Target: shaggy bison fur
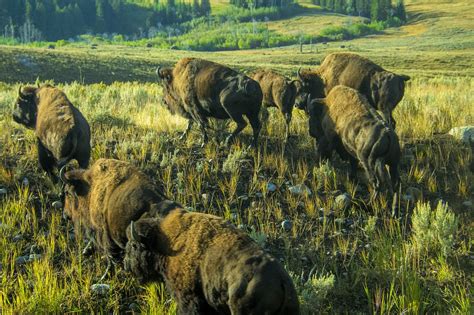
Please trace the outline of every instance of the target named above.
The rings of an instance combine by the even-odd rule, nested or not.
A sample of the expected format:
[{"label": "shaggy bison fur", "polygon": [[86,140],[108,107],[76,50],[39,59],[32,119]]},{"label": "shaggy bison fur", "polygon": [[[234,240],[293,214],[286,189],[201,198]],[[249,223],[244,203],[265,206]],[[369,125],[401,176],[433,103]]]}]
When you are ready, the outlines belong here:
[{"label": "shaggy bison fur", "polygon": [[296,292],[291,279],[284,269],[276,259],[259,248],[249,236],[221,218],[212,215],[188,212],[177,207],[161,218],[143,218],[131,224],[127,230],[128,241],[124,262],[125,268],[144,282],[164,280],[169,290],[173,293],[178,306],[177,314],[299,314],[299,304]]},{"label": "shaggy bison fur", "polygon": [[157,68],[157,73],[163,85],[163,102],[169,109],[171,113],[179,114],[188,120],[188,125],[182,137],[186,136],[194,123],[198,123],[203,137],[203,146],[208,140],[207,132],[208,118],[231,119],[237,124],[236,128],[226,140],[227,145],[244,129],[247,123],[242,116],[246,116],[253,129],[253,145],[256,146],[260,129],[259,114],[263,97],[261,89],[258,83],[250,78],[227,67],[210,61],[194,58],[183,58],[172,68]]},{"label": "shaggy bison fur", "polygon": [[[343,159],[349,159],[352,167],[351,176],[355,179],[358,160],[363,167],[370,182],[373,186],[377,194],[384,186],[392,193],[399,183],[399,177],[398,166],[401,155],[398,137],[394,131],[370,105],[365,97],[356,90],[345,86],[338,86],[333,88],[325,99],[316,99],[309,103],[309,125],[310,135],[316,138],[318,155],[324,159],[330,158],[331,153],[334,148]],[[389,175],[384,165],[389,165]]]},{"label": "shaggy bison fur", "polygon": [[87,168],[89,161],[91,148],[90,143],[90,129],[86,120],[79,110],[70,102],[65,94],[61,90],[49,85],[45,85],[41,87],[30,87],[20,88],[18,97],[13,112],[13,118],[16,122],[25,126],[30,129],[34,129],[38,140],[38,152],[39,162],[42,168],[56,181],[57,179],[53,172],[55,167],[60,168],[73,159],[77,160],[81,168]]},{"label": "shaggy bison fur", "polygon": [[321,98],[328,94],[335,86],[344,85],[356,89],[366,97],[372,107],[380,111],[387,122],[395,128],[395,121],[393,120],[392,113],[394,109],[404,96],[405,82],[411,78],[405,75],[399,75],[385,70],[381,67],[368,59],[353,53],[332,53],[325,58],[319,68],[315,71],[298,71],[298,77],[302,82],[302,88],[300,92],[304,94],[308,94],[313,98]]},{"label": "shaggy bison fur", "polygon": [[284,76],[273,71],[263,69],[254,73],[251,77],[260,84],[263,94],[263,106],[268,107],[277,107],[285,117],[286,124],[285,135],[285,139],[288,139],[290,123],[292,118],[292,112],[295,100],[297,89],[300,83],[298,80],[291,81]]},{"label": "shaggy bison fur", "polygon": [[99,159],[88,170],[78,169],[65,172],[61,171],[61,178],[65,184],[64,214],[76,224],[81,223],[86,230],[94,232],[97,244],[106,254],[108,258],[120,258],[127,242],[126,229],[132,220],[137,220],[146,212],[154,212],[157,204],[165,199],[164,194],[152,182],[146,175],[130,164],[122,161],[111,159]]}]

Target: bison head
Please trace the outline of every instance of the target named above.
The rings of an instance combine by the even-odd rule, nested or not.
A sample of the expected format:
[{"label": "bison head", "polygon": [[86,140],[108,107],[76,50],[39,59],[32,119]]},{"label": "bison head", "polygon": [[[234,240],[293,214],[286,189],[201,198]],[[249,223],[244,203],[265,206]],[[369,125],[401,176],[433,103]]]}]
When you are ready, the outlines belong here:
[{"label": "bison head", "polygon": [[20,86],[19,90],[19,94],[13,109],[13,117],[14,121],[27,127],[27,128],[34,129],[36,124],[37,109],[36,100],[36,88],[32,87],[25,87],[23,90]]},{"label": "bison head", "polygon": [[370,86],[371,90],[371,96],[373,104],[377,110],[381,111],[385,119],[389,124],[393,124],[391,113],[404,96],[405,82],[411,78],[405,75],[399,75],[386,71],[375,73],[371,78]]},{"label": "bison head", "polygon": [[163,83],[167,84],[171,83],[173,76],[173,69],[168,67],[164,68],[165,67],[159,67],[156,69],[156,73],[158,76],[160,81],[165,82]]},{"label": "bison head", "polygon": [[125,249],[124,266],[125,270],[130,272],[142,282],[162,281],[161,277],[155,268],[157,262],[156,259],[160,259],[154,254],[156,239],[155,233],[158,223],[157,219],[148,218],[144,219],[143,218],[135,222],[131,222],[126,231],[128,241]]},{"label": "bison head", "polygon": [[80,220],[84,220],[90,223],[89,212],[88,197],[91,184],[91,180],[86,171],[81,169],[65,172],[65,167],[64,165],[60,171],[60,178],[64,185],[64,216],[70,219],[77,224]]},{"label": "bison head", "polygon": [[313,72],[309,70],[301,71],[301,67],[297,73],[297,79],[301,82],[297,88],[297,95],[295,101],[295,106],[300,109],[307,111],[308,104],[306,100],[316,98],[321,98],[325,96],[324,89],[324,84],[322,80],[318,74]]}]

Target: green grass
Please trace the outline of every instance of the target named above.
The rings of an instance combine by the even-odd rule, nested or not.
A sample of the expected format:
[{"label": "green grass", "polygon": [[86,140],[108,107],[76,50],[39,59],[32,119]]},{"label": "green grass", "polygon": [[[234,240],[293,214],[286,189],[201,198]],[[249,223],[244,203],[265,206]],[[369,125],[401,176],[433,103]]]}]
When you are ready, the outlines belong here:
[{"label": "green grass", "polygon": [[[13,122],[10,113],[20,84],[54,79],[90,122],[93,135],[92,160],[104,157],[127,160],[141,168],[156,182],[161,182],[167,194],[187,206],[199,211],[220,215],[238,225],[242,224],[252,237],[280,259],[293,278],[305,313],[410,313],[472,313],[473,235],[473,211],[462,204],[467,200],[474,201],[473,151],[469,146],[460,144],[444,134],[452,127],[473,124],[473,27],[465,18],[472,10],[467,1],[457,1],[453,4],[412,1],[406,5],[411,18],[409,25],[375,36],[348,41],[306,46],[302,55],[297,46],[253,51],[202,53],[99,44],[95,50],[84,44],[62,46],[54,49],[0,46],[0,109],[0,188],[7,188],[7,195],[0,198],[0,258],[2,279],[0,302],[2,313],[126,312],[132,309],[153,314],[175,314],[175,305],[162,284],[141,286],[119,267],[105,282],[111,286],[111,294],[101,297],[92,292],[91,285],[97,282],[105,268],[105,261],[98,252],[89,258],[79,255],[85,245],[83,236],[51,206],[60,192],[38,168],[34,133]],[[335,158],[330,164],[316,165],[305,115],[295,109],[291,130],[293,137],[287,152],[283,150],[284,120],[278,112],[270,111],[272,122],[262,136],[259,154],[244,151],[251,138],[249,126],[230,151],[212,142],[202,149],[198,148],[199,134],[195,130],[185,142],[177,139],[186,121],[169,113],[161,104],[161,89],[154,81],[154,66],[169,65],[184,56],[197,56],[227,64],[244,71],[267,66],[293,76],[299,66],[316,67],[328,52],[348,50],[367,56],[388,69],[411,75],[404,98],[394,113],[403,151],[401,167],[402,195],[412,186],[423,191],[423,200],[417,205],[402,201],[401,206],[411,214],[406,220],[393,220],[383,199],[375,208],[367,206],[367,189],[363,182],[357,185],[348,179],[348,165]],[[348,209],[338,209],[333,198],[342,191],[351,195],[355,203]],[[304,184],[311,189],[312,195],[291,195],[288,186]],[[17,257],[41,253],[40,259],[15,266]],[[291,231],[285,233],[279,225],[285,218],[294,222]],[[268,182],[276,183],[278,190],[272,193],[267,191]],[[224,139],[224,132],[214,131],[211,138]],[[447,208],[437,204],[440,198],[449,203]],[[229,126],[215,125],[218,130]],[[30,184],[22,184],[26,176]]]}]

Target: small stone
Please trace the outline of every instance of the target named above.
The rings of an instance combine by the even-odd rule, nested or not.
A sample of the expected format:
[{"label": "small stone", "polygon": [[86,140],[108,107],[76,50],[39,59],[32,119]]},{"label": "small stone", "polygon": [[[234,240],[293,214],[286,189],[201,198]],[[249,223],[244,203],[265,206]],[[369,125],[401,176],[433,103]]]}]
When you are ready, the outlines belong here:
[{"label": "small stone", "polygon": [[284,220],[283,222],[282,220],[281,226],[285,231],[289,231],[291,230],[293,225],[292,222],[293,221],[288,220]]},{"label": "small stone", "polygon": [[343,224],[344,223],[344,219],[342,218],[337,218],[333,221],[337,224]]},{"label": "small stone", "polygon": [[347,209],[351,204],[351,198],[349,194],[348,193],[344,193],[339,195],[335,198],[335,203],[338,208],[341,209]]},{"label": "small stone", "polygon": [[136,303],[132,303],[128,305],[129,310],[130,310],[134,312],[140,312],[140,306]]},{"label": "small stone", "polygon": [[17,265],[21,265],[25,264],[29,262],[29,255],[27,256],[21,256],[17,258],[16,257],[15,264]]},{"label": "small stone", "polygon": [[255,197],[262,198],[263,196],[263,194],[259,192],[258,191],[255,195],[257,196]]},{"label": "small stone", "polygon": [[246,226],[244,224],[240,224],[236,227],[238,227],[238,229],[246,229]]},{"label": "small stone", "polygon": [[29,181],[28,178],[24,177],[22,181],[22,185],[24,186],[28,186],[29,185]]},{"label": "small stone", "polygon": [[474,142],[474,126],[462,126],[460,127],[455,127],[451,129],[448,133],[448,134],[452,136],[457,140],[462,142],[466,144],[471,144],[469,143]]},{"label": "small stone", "polygon": [[267,191],[272,192],[276,191],[277,190],[277,186],[274,183],[270,182],[267,185]]},{"label": "small stone", "polygon": [[186,210],[190,212],[196,211],[195,210],[193,207],[189,206],[184,208],[186,209]]},{"label": "small stone", "polygon": [[59,210],[63,208],[63,203],[60,201],[55,201],[52,203],[52,207],[57,210]]},{"label": "small stone", "polygon": [[13,236],[12,241],[16,243],[17,242],[21,241],[23,238],[24,237],[20,234],[16,234],[18,235]]},{"label": "small stone", "polygon": [[7,193],[7,189],[5,188],[0,188],[0,196],[6,195]]},{"label": "small stone", "polygon": [[404,200],[406,201],[415,202],[421,200],[423,197],[422,191],[419,189],[415,187],[409,187],[406,189],[406,193],[403,197]]},{"label": "small stone", "polygon": [[29,254],[37,254],[41,252],[41,251],[40,247],[36,245],[32,245],[30,248],[29,252],[31,253]]},{"label": "small stone", "polygon": [[91,287],[92,292],[98,295],[105,296],[103,295],[107,295],[110,289],[110,285],[106,284],[102,284],[98,283],[97,284],[93,284]]},{"label": "small stone", "polygon": [[472,208],[472,201],[468,200],[462,203],[464,207],[465,206],[467,208]]},{"label": "small stone", "polygon": [[231,213],[231,219],[235,221],[236,219],[237,221],[238,215],[237,213]]},{"label": "small stone", "polygon": [[29,257],[29,261],[33,261],[41,259],[42,255],[40,254],[30,254]]},{"label": "small stone", "polygon": [[305,195],[310,196],[312,193],[310,189],[304,184],[298,184],[300,185],[291,186],[288,188],[291,193],[297,195]]}]

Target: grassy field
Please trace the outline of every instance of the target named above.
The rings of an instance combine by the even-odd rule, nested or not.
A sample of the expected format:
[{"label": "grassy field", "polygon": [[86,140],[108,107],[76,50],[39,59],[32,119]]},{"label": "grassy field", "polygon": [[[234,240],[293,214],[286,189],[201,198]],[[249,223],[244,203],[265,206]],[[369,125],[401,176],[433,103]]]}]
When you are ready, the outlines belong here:
[{"label": "grassy field", "polygon": [[[141,168],[154,180],[162,183],[168,195],[193,210],[221,215],[246,230],[252,237],[280,260],[293,277],[305,314],[323,313],[380,314],[472,313],[474,258],[472,254],[473,237],[474,165],[473,149],[445,135],[453,126],[473,125],[474,27],[467,17],[472,16],[472,6],[466,1],[445,2],[411,1],[406,5],[411,19],[408,25],[376,36],[326,45],[305,46],[301,55],[297,46],[253,51],[202,53],[102,45],[93,50],[84,45],[52,49],[0,46],[0,161],[0,189],[7,189],[0,197],[0,257],[2,280],[0,291],[0,308],[2,313],[140,312],[154,314],[175,314],[175,305],[162,284],[141,286],[119,267],[104,281],[111,289],[103,295],[91,290],[105,269],[106,260],[97,253],[88,258],[80,254],[86,244],[80,231],[74,231],[72,224],[63,220],[61,211],[51,206],[58,198],[59,189],[38,169],[34,134],[12,121],[11,112],[19,85],[54,79],[90,122],[93,134],[92,160],[103,157],[127,160]],[[251,138],[249,126],[230,151],[213,141],[202,149],[198,147],[199,134],[195,131],[185,142],[176,139],[185,126],[184,119],[171,115],[161,104],[161,88],[154,83],[153,68],[159,64],[171,64],[183,56],[198,56],[228,64],[244,71],[270,66],[290,75],[300,67],[316,67],[326,53],[344,50],[353,51],[369,57],[388,69],[412,75],[405,96],[394,113],[403,150],[401,170],[402,196],[418,190],[422,196],[400,202],[407,216],[400,221],[391,217],[388,205],[383,200],[376,206],[369,206],[366,183],[355,184],[348,179],[348,164],[335,158],[330,163],[319,166],[314,162],[312,140],[308,135],[305,115],[295,109],[290,146],[283,148],[284,120],[275,110],[271,112],[272,123],[263,134],[258,152],[244,150]],[[352,204],[345,209],[334,200],[342,192],[351,195]],[[312,194],[294,195],[289,187],[305,184]],[[292,220],[291,231],[284,231],[280,225],[283,220]],[[269,182],[278,186],[275,192],[267,191]],[[223,139],[222,133],[216,130],[213,138]]]}]

